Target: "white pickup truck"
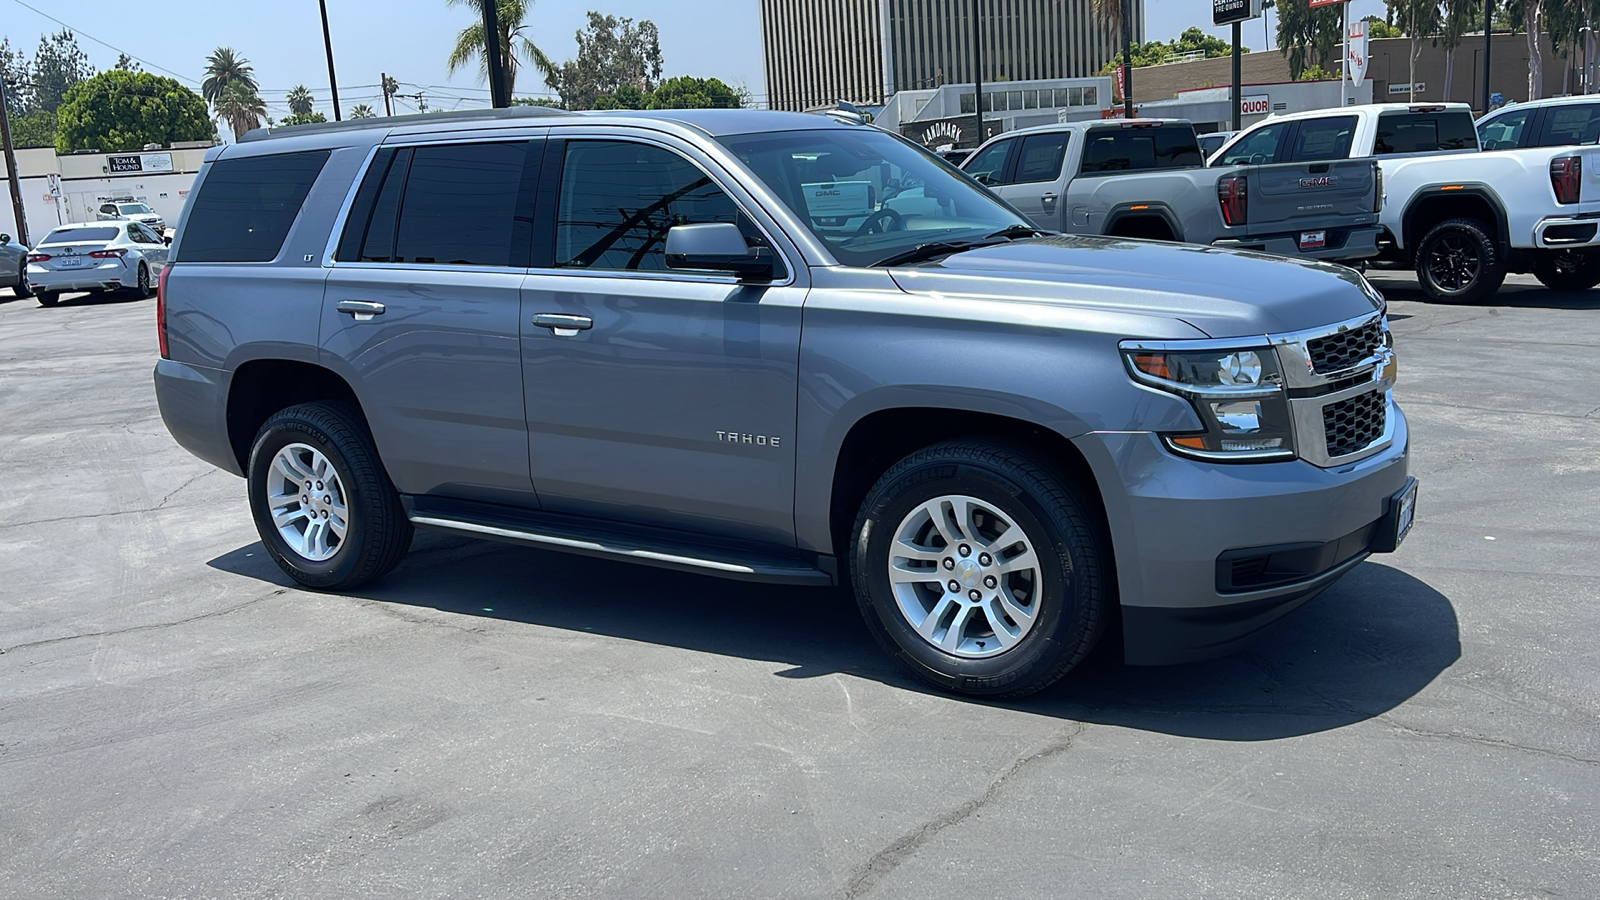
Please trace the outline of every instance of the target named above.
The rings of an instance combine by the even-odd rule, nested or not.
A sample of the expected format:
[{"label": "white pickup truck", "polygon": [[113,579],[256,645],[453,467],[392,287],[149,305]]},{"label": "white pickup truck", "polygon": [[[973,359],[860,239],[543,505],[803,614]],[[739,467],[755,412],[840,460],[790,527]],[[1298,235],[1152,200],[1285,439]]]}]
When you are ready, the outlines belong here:
[{"label": "white pickup truck", "polygon": [[1400,262],[1415,269],[1422,289],[1432,297],[1462,302],[1479,301],[1496,293],[1507,272],[1531,272],[1552,289],[1583,290],[1600,283],[1600,148],[1591,146],[1482,151],[1469,106],[1454,104],[1378,104],[1318,110],[1272,117],[1240,133],[1211,157],[1211,165],[1242,165],[1374,157],[1380,161],[1385,198],[1379,223],[1384,227],[1380,260]]}]

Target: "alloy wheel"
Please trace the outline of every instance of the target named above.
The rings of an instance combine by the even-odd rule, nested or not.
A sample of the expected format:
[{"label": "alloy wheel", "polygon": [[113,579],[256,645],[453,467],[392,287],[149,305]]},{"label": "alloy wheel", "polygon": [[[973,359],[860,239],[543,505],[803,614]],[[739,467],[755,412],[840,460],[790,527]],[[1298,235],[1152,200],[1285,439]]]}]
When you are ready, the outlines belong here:
[{"label": "alloy wheel", "polygon": [[274,526],[285,543],[292,551],[309,561],[326,561],[337,553],[347,538],[350,522],[348,499],[339,476],[328,458],[318,450],[303,443],[292,443],[279,450],[272,461],[265,487],[267,504]]}]

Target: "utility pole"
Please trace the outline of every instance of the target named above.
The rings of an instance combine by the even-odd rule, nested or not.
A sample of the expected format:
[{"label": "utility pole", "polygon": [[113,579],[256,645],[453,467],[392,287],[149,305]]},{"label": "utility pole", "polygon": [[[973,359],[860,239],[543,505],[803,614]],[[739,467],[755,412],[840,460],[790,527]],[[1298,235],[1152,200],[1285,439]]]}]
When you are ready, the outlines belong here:
[{"label": "utility pole", "polygon": [[1490,86],[1491,82],[1490,78],[1492,43],[1492,17],[1494,0],[1484,0],[1484,24],[1485,28],[1484,43],[1484,64],[1482,98],[1482,111],[1486,114],[1489,110],[1491,93]]},{"label": "utility pole", "polygon": [[972,0],[971,6],[972,24],[972,60],[974,75],[975,92],[974,97],[977,129],[974,147],[980,146],[984,141],[982,53],[982,31],[980,15],[980,0]]},{"label": "utility pole", "polygon": [[337,89],[334,60],[331,42],[331,36],[325,0],[319,0],[319,4],[330,83],[335,121],[341,121],[341,112]]},{"label": "utility pole", "polygon": [[1131,0],[1121,0],[1124,70],[1123,89],[1125,118],[1130,119],[1134,118],[1134,106],[1132,98],[1133,88],[1133,68],[1131,60],[1131,22],[1133,6]]},{"label": "utility pole", "polygon": [[1231,129],[1236,132],[1242,130],[1241,117],[1242,90],[1241,85],[1242,74],[1241,69],[1241,22],[1232,22],[1231,93],[1232,110]]},{"label": "utility pole", "polygon": [[383,96],[386,117],[392,117],[393,113],[391,95],[388,89],[388,79],[386,73],[380,73],[380,90]]},{"label": "utility pole", "polygon": [[491,94],[491,103],[494,108],[505,108],[509,106],[509,98],[504,76],[504,68],[499,41],[498,0],[479,0],[482,5],[485,42],[486,65]]},{"label": "utility pole", "polygon": [[3,144],[3,152],[8,171],[8,184],[15,217],[17,233],[16,238],[25,247],[30,246],[20,186],[20,174],[17,163],[10,128],[9,117],[6,107],[6,98],[4,77],[0,77],[0,144]]}]

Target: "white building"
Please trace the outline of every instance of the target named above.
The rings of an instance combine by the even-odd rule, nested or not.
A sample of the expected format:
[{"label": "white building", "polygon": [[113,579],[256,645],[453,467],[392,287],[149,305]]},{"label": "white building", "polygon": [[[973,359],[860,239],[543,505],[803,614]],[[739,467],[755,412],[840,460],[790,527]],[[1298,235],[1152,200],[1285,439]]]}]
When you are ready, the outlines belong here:
[{"label": "white building", "polygon": [[[1056,122],[1103,118],[1111,104],[1111,77],[1089,77],[984,83],[985,138],[1001,132]],[[973,83],[947,84],[936,88],[897,91],[874,117],[873,124],[933,148],[967,147],[976,147]]]},{"label": "white building", "polygon": [[[146,203],[169,223],[175,223],[187,198],[209,142],[179,142],[170,148],[121,153],[83,152],[61,155],[48,148],[17,149],[16,153],[28,238],[35,243],[52,228],[64,222],[94,220],[99,204],[120,199],[131,199]],[[0,233],[18,234],[8,190],[0,188]],[[0,155],[0,176],[11,177]]]}]

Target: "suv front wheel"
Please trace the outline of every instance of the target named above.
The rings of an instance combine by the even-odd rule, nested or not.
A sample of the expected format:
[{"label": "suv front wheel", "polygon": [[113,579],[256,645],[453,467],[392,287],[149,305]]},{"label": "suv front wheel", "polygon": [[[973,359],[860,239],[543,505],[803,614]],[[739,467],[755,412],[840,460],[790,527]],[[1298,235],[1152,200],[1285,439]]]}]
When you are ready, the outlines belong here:
[{"label": "suv front wheel", "polygon": [[991,698],[1017,697],[1040,690],[1063,676],[1087,655],[1105,627],[1107,596],[1102,543],[1083,493],[1021,449],[980,441],[954,441],[920,450],[889,469],[867,494],[855,525],[850,562],[856,596],[870,630],[884,648],[924,680],[950,691]]},{"label": "suv front wheel", "polygon": [[308,587],[324,590],[348,590],[376,580],[397,566],[409,548],[413,531],[362,420],[343,404],[316,403],[289,407],[273,415],[259,431],[248,462],[248,489],[253,518],[268,553],[292,579]]}]

